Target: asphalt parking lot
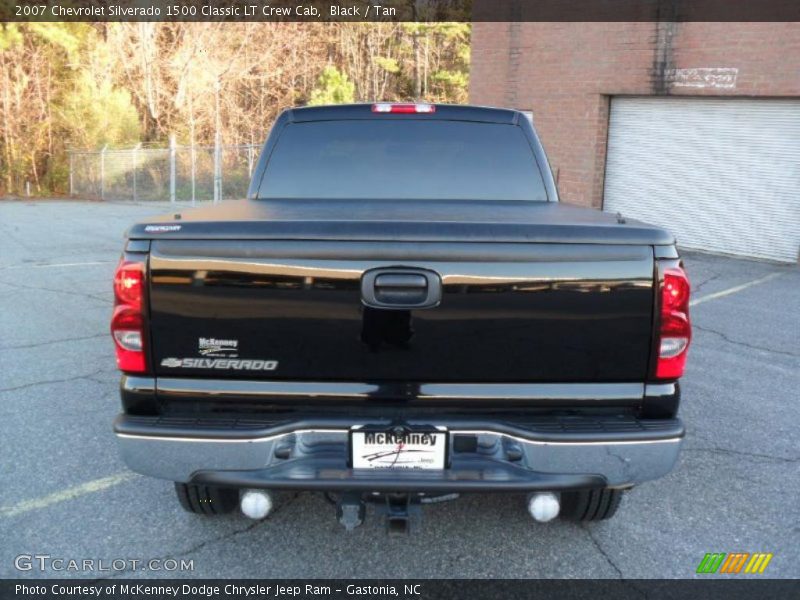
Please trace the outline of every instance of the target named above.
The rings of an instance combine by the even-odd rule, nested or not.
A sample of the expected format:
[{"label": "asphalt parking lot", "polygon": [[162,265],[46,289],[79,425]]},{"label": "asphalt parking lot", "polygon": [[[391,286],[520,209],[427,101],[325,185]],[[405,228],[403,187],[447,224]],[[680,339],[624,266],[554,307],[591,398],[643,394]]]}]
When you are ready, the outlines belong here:
[{"label": "asphalt parking lot", "polygon": [[[683,388],[682,415],[689,429],[680,464],[670,476],[629,492],[616,518],[599,524],[533,523],[520,496],[473,496],[425,508],[424,526],[408,538],[387,537],[376,518],[348,535],[334,520],[332,507],[316,494],[283,495],[275,512],[266,521],[254,522],[237,515],[208,519],[181,511],[170,483],[129,474],[118,457],[110,423],[118,412],[117,374],[108,328],[112,300],[111,281],[125,229],[136,219],[168,210],[165,205],[0,201],[0,577],[53,577],[70,576],[317,577],[632,578],[691,577],[706,552],[773,552],[766,576],[800,578],[800,271],[799,267],[686,253],[696,303],[692,314],[695,336]],[[15,556],[39,553],[69,559],[148,559],[169,557],[193,560],[194,571],[74,572],[15,569]]]}]

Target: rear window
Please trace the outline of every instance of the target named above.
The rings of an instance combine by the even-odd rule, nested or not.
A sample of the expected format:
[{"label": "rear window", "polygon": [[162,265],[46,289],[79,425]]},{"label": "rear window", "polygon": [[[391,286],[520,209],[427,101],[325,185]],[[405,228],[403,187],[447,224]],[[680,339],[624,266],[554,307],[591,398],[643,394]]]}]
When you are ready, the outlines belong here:
[{"label": "rear window", "polygon": [[266,167],[259,191],[259,198],[276,199],[309,198],[314,199],[507,200],[546,201],[547,197],[542,178],[529,143],[519,127],[511,125],[440,120],[377,119],[365,120],[320,121],[288,124],[281,134]]}]

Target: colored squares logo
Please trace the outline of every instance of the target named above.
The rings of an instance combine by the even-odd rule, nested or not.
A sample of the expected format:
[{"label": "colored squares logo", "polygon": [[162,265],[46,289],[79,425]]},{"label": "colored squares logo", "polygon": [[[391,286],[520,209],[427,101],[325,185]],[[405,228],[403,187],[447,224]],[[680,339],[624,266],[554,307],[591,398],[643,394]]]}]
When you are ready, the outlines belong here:
[{"label": "colored squares logo", "polygon": [[762,574],[773,557],[773,553],[706,553],[697,568],[696,572],[702,574]]}]

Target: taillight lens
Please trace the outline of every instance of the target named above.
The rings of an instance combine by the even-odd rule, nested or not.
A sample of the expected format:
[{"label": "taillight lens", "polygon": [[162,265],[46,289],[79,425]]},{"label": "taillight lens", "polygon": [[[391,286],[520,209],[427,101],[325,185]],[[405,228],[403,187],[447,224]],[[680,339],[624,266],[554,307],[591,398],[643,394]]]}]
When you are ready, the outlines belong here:
[{"label": "taillight lens", "polygon": [[686,273],[679,267],[669,267],[664,272],[664,280],[661,290],[661,312],[658,353],[656,368],[656,377],[660,379],[676,379],[682,376],[684,371],[688,349],[691,339],[691,325],[689,317],[689,310],[690,284]]},{"label": "taillight lens", "polygon": [[141,263],[127,263],[123,260],[119,264],[114,278],[115,298],[119,304],[124,304],[136,308],[141,309],[143,292],[143,271]]},{"label": "taillight lens", "polygon": [[421,114],[428,114],[435,113],[436,108],[435,105],[422,103],[377,103],[372,105],[372,112],[380,113]]},{"label": "taillight lens", "polygon": [[147,372],[144,343],[144,319],[143,315],[145,278],[144,263],[130,262],[122,259],[117,268],[114,279],[115,306],[111,321],[111,332],[114,340],[118,367],[124,372],[135,373],[143,373]]}]

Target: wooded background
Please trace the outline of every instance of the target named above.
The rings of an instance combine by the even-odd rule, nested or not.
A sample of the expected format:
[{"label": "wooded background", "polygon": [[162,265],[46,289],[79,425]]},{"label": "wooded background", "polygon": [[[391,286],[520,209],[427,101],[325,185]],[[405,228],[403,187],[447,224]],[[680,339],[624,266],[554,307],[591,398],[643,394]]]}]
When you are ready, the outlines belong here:
[{"label": "wooded background", "polygon": [[67,149],[116,147],[140,143],[164,146],[173,133],[181,144],[212,144],[218,134],[223,144],[262,143],[276,115],[284,108],[301,105],[382,100],[417,100],[458,103],[467,101],[471,29],[469,23],[5,23],[0,27],[0,194],[22,194],[28,181],[33,194],[66,192],[68,177]]}]

